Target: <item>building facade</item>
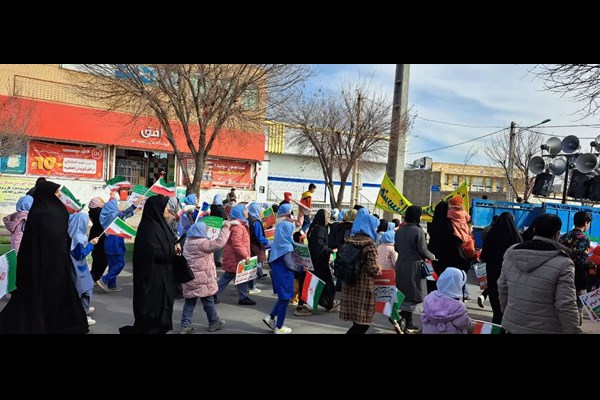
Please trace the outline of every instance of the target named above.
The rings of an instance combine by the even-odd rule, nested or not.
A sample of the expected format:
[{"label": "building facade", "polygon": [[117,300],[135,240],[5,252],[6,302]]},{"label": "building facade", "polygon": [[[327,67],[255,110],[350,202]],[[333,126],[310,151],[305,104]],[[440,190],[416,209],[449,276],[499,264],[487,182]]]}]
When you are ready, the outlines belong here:
[{"label": "building facade", "polygon": [[[99,195],[106,199],[108,195],[105,185],[106,180],[118,175],[124,177],[134,184],[150,186],[162,175],[170,182],[176,182],[179,195],[185,192],[185,184],[180,164],[157,119],[149,116],[135,119],[127,112],[103,111],[99,104],[94,104],[78,96],[73,89],[69,75],[74,73],[67,65],[53,64],[2,64],[0,68],[0,101],[16,97],[22,106],[32,110],[26,151],[5,157],[0,174],[0,215],[14,212],[15,201],[30,188],[38,177],[43,176],[65,185],[84,203]],[[200,199],[208,202],[216,193],[226,194],[232,187],[236,188],[240,201],[266,200],[267,175],[260,167],[264,158],[265,138],[263,132],[224,130],[216,141],[206,161]],[[173,123],[178,146],[184,153],[189,152],[183,133],[176,122]],[[191,155],[185,159],[186,168],[193,171],[194,165]]]}]

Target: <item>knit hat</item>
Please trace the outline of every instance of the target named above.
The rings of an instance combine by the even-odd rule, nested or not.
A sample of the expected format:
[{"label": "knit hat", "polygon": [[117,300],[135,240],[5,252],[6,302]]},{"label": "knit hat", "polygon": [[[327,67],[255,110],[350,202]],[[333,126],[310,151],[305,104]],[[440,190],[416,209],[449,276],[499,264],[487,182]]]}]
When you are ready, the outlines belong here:
[{"label": "knit hat", "polygon": [[449,205],[455,207],[459,207],[463,205],[463,198],[460,196],[456,196],[454,197],[453,197],[448,201]]}]

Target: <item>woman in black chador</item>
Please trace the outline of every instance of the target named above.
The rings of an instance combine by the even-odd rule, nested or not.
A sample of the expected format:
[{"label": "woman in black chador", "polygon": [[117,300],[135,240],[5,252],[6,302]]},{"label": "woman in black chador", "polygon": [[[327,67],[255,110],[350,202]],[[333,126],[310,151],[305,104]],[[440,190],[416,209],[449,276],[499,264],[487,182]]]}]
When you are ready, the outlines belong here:
[{"label": "woman in black chador", "polygon": [[168,225],[165,216],[169,213],[167,209],[168,197],[157,195],[150,198],[146,201],[134,244],[133,261],[133,307],[135,320],[134,325],[120,328],[120,333],[165,334],[172,329],[172,315],[175,296],[176,284],[173,271],[173,264],[176,253],[175,237]]},{"label": "woman in black chador", "polygon": [[0,333],[75,334],[87,333],[89,329],[86,315],[78,295],[72,276],[73,265],[69,252],[68,220],[69,216],[67,210],[55,194],[60,185],[46,180],[37,182],[33,196],[34,201],[29,213],[26,227],[17,258],[17,289],[13,292],[9,302],[0,314]]}]

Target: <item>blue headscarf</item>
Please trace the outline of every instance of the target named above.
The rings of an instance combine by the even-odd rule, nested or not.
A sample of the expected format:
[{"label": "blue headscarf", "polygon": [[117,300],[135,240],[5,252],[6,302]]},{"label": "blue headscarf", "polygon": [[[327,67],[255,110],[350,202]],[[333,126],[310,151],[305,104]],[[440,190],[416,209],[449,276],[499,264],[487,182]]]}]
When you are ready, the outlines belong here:
[{"label": "blue headscarf", "polygon": [[360,208],[357,212],[356,217],[357,218],[362,215],[369,215],[369,213],[368,209],[363,207],[364,208]]},{"label": "blue headscarf", "polygon": [[339,212],[338,219],[337,219],[339,222],[343,221],[343,218],[346,213],[346,210],[342,210]]},{"label": "blue headscarf", "polygon": [[277,217],[278,216],[288,215],[291,213],[292,209],[291,205],[289,204],[282,204],[278,209]]},{"label": "blue headscarf", "polygon": [[229,216],[229,220],[235,219],[240,220],[248,224],[248,220],[244,217],[244,214],[245,206],[242,204],[234,206],[230,211]]},{"label": "blue headscarf", "polygon": [[27,195],[18,199],[17,203],[16,204],[16,211],[18,212],[25,211],[29,211],[33,203],[33,197],[29,195]]},{"label": "blue headscarf", "polygon": [[71,245],[70,250],[74,249],[80,244],[86,247],[88,242],[87,228],[89,220],[88,214],[82,213],[77,213],[71,215],[69,219],[68,233],[71,238]]},{"label": "blue headscarf", "polygon": [[292,233],[294,229],[294,224],[287,221],[283,221],[278,223],[276,227],[274,238],[271,248],[269,259],[269,262],[272,262],[277,259],[283,256],[289,252],[293,251],[293,242]]},{"label": "blue headscarf", "polygon": [[110,224],[118,217],[119,211],[118,207],[118,203],[116,199],[112,199],[105,203],[100,214],[100,222],[103,228],[107,229]]},{"label": "blue headscarf", "polygon": [[365,214],[364,212],[361,214],[362,209],[356,213],[362,215],[357,215],[352,227],[351,235],[354,235],[362,233],[368,236],[375,241],[377,236],[376,230],[379,225],[379,220],[373,216],[368,214],[368,212]]},{"label": "blue headscarf", "polygon": [[391,223],[388,223],[387,231],[381,235],[380,242],[381,243],[394,243],[395,241],[395,233],[394,228],[395,230],[395,224],[390,222]]},{"label": "blue headscarf", "polygon": [[193,205],[195,206],[197,202],[197,198],[195,194],[188,194],[184,199],[183,203],[186,205]]},{"label": "blue headscarf", "polygon": [[223,198],[221,194],[216,194],[213,199],[213,205],[223,205]]},{"label": "blue headscarf", "polygon": [[190,238],[207,238],[206,229],[206,223],[201,220],[199,220],[199,221],[193,224],[187,231],[187,236]]},{"label": "blue headscarf", "polygon": [[256,202],[251,202],[248,208],[249,217],[250,216],[258,220],[262,219],[261,218],[261,214],[262,208],[261,204]]}]

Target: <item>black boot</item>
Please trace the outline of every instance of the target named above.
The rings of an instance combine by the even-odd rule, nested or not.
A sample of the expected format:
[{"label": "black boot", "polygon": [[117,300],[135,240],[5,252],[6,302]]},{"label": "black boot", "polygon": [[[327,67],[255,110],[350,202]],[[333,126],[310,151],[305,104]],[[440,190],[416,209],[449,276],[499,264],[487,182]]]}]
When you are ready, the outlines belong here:
[{"label": "black boot", "polygon": [[411,312],[405,311],[401,311],[402,318],[403,317],[406,321],[406,325],[403,333],[410,334],[418,333],[419,329],[413,325],[413,313]]}]

